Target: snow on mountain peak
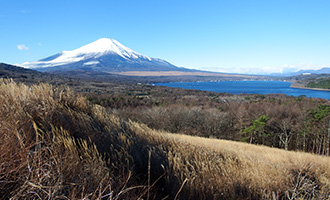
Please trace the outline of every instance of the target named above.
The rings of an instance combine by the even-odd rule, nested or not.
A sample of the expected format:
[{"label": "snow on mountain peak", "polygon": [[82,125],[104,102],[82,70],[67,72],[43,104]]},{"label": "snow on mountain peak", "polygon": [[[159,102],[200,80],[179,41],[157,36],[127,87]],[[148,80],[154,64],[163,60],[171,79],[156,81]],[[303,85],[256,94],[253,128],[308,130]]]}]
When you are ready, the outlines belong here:
[{"label": "snow on mountain peak", "polygon": [[75,54],[76,55],[80,55],[84,54],[86,55],[91,54],[95,56],[96,57],[107,54],[117,54],[124,58],[134,58],[143,57],[149,59],[148,57],[138,53],[126,47],[117,41],[113,39],[105,38],[101,38],[89,44],[83,46],[75,50],[71,51],[65,51],[65,53]]},{"label": "snow on mountain peak", "polygon": [[83,46],[75,50],[74,51],[78,53],[95,53],[112,52],[120,54],[125,51],[128,53],[134,52],[133,51],[119,43],[119,42],[113,39],[105,38],[101,38],[89,44]]},{"label": "snow on mountain peak", "polygon": [[105,38],[101,38],[91,43],[86,45],[85,45],[77,49],[70,51],[62,51],[61,53],[50,59],[45,59],[34,62],[26,62],[20,65],[27,68],[41,68],[50,67],[67,64],[81,61],[85,59],[91,59],[100,57],[109,54],[118,55],[125,59],[137,59],[142,58],[151,61],[151,58],[136,52],[126,47],[117,41],[113,39]]}]

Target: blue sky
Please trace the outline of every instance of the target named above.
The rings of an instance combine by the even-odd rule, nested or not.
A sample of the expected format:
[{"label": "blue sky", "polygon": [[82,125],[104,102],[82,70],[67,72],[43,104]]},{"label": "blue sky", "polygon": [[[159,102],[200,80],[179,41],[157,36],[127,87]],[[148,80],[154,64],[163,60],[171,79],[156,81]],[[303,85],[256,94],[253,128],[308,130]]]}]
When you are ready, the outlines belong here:
[{"label": "blue sky", "polygon": [[138,52],[151,57],[162,58],[178,66],[197,69],[216,71],[246,73],[264,73],[292,71],[298,69],[330,67],[330,0],[324,0],[187,0],[142,0],[138,1],[122,0],[58,0],[54,1],[36,0],[0,0],[0,62],[12,64],[38,60],[64,50],[72,50],[103,37],[114,38],[124,45]]}]

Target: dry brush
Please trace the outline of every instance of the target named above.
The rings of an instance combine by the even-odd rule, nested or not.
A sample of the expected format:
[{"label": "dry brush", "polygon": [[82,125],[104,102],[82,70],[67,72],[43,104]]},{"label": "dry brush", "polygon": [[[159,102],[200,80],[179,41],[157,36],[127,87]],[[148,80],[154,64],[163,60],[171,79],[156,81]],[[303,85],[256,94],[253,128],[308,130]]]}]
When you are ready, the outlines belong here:
[{"label": "dry brush", "polygon": [[122,119],[100,106],[89,104],[85,98],[67,88],[58,88],[45,84],[29,86],[15,83],[9,80],[3,80],[0,84],[0,164],[0,195],[2,199],[124,199],[272,199],[313,199],[330,198],[330,158],[305,153],[289,152],[272,148],[222,140],[201,138],[152,130],[145,125]]}]

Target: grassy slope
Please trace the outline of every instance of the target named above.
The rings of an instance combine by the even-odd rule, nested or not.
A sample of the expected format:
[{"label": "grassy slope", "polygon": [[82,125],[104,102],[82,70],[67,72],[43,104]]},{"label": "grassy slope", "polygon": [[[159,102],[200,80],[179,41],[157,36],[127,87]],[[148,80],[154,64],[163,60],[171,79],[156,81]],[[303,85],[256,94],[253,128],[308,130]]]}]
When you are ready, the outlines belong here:
[{"label": "grassy slope", "polygon": [[[257,198],[268,199],[305,198],[315,198],[318,194],[329,195],[330,186],[329,177],[330,158],[317,156],[310,154],[295,152],[289,152],[278,149],[235,142],[222,140],[210,139],[175,134],[163,133],[162,136],[166,138],[161,142],[166,144],[164,147],[169,159],[171,174],[179,178],[181,184],[186,178],[187,180],[184,190],[185,198],[190,198],[215,199],[223,198],[228,199],[245,198],[252,199]],[[171,143],[167,144],[169,140]]]},{"label": "grassy slope", "polygon": [[34,85],[30,87],[4,80],[0,85],[0,138],[0,194],[2,198],[24,199],[39,198],[43,199],[68,198],[73,199],[80,198],[137,199],[141,197],[152,199],[160,199],[166,197],[170,199],[265,199],[330,198],[330,158],[303,153],[285,151],[266,147],[234,142],[172,134],[149,129],[144,125],[120,119],[99,106],[92,106],[82,97],[74,93],[69,88],[55,88],[46,84]]}]

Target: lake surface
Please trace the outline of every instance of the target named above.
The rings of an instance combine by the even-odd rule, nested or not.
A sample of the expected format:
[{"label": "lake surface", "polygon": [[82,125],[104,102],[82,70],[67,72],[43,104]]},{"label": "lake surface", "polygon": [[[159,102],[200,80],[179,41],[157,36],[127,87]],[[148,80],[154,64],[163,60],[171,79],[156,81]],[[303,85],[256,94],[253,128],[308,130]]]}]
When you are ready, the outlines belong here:
[{"label": "lake surface", "polygon": [[282,93],[291,96],[296,96],[305,95],[308,97],[319,98],[330,99],[330,91],[323,91],[303,89],[294,88],[290,88],[291,82],[273,81],[222,81],[220,82],[184,82],[162,83],[157,83],[154,85],[183,88],[184,89],[193,89],[211,91],[216,92],[236,94],[244,93],[249,94],[267,94]]}]

